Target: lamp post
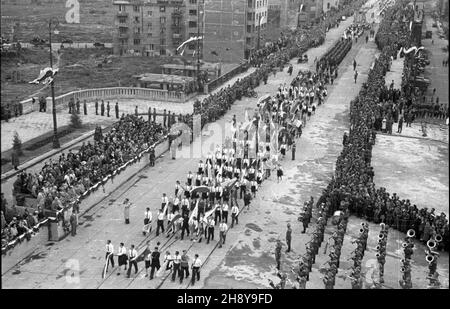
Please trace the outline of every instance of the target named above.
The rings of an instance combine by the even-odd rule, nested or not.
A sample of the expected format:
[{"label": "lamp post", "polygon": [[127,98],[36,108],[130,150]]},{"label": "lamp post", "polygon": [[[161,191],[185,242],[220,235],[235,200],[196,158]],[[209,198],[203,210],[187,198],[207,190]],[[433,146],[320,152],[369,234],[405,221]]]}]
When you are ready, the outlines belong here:
[{"label": "lamp post", "polygon": [[[57,128],[56,107],[55,101],[54,84],[54,78],[51,82],[52,107],[53,123],[53,132],[54,130],[53,139],[53,148],[60,148],[60,145],[57,134]],[[49,53],[50,61],[50,65],[51,69],[53,69],[52,48],[52,43],[51,38],[52,32],[52,28],[54,28],[55,34],[59,34],[56,28],[59,23],[58,19],[52,17],[49,21],[49,35],[50,55]]]}]

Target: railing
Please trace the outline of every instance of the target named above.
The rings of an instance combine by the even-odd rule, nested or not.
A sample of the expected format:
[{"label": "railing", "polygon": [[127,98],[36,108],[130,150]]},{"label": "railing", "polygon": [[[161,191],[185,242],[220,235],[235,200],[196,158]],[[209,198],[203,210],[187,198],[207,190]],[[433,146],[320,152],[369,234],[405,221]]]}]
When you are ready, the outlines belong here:
[{"label": "railing", "polygon": [[237,75],[243,72],[246,68],[246,63],[244,63],[215,79],[205,85],[204,89],[204,93],[207,94],[211,92],[216,89],[216,88],[229,80],[236,75]]}]

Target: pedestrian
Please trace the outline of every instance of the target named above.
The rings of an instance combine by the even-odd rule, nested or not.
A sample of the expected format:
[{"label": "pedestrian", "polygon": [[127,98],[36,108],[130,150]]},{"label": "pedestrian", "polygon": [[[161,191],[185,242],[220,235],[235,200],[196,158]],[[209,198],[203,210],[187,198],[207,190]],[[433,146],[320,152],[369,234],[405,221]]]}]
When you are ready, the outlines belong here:
[{"label": "pedestrian", "polygon": [[295,141],[292,146],[292,160],[295,160],[296,144]]},{"label": "pedestrian", "polygon": [[194,285],[196,280],[199,281],[200,279],[200,269],[202,265],[202,263],[200,259],[198,254],[195,254],[195,256],[192,265],[192,272],[191,285]]},{"label": "pedestrian", "polygon": [[210,217],[209,216],[207,223],[207,244],[209,244],[210,239],[213,240],[214,240],[214,231],[215,221]]},{"label": "pedestrian", "polygon": [[286,251],[286,252],[290,252],[291,250],[291,237],[292,231],[290,223],[287,224],[286,238],[286,242],[288,247]]},{"label": "pedestrian", "polygon": [[80,114],[80,102],[79,98],[77,98],[76,105],[76,113],[79,114]]},{"label": "pedestrian", "polygon": [[181,257],[180,272],[180,284],[182,283],[184,278],[188,278],[189,276],[189,266],[188,261],[189,263],[189,258],[186,250],[183,250],[182,253]]},{"label": "pedestrian", "polygon": [[238,219],[239,209],[237,205],[234,205],[231,209],[231,218],[232,220],[231,225],[231,229],[232,227],[233,229],[235,222],[237,226],[238,222]]},{"label": "pedestrian", "polygon": [[[111,267],[114,268],[114,257],[113,259],[114,253],[114,248],[111,242],[111,240],[107,240],[105,258],[107,262],[106,263],[106,272],[108,272],[108,267],[110,263],[111,265]],[[120,265],[119,266],[120,268]]]},{"label": "pedestrian", "polygon": [[158,251],[158,247],[155,247],[155,249],[151,254],[151,265],[150,280],[152,280],[154,276],[155,270],[155,268],[157,272],[160,268],[161,267],[160,262],[160,252]]},{"label": "pedestrian", "polygon": [[248,210],[249,208],[251,199],[252,199],[251,193],[250,192],[246,192],[244,195],[244,208],[246,205]]},{"label": "pedestrian", "polygon": [[398,123],[398,129],[397,133],[400,133],[398,134],[402,133],[402,129],[403,123],[404,119],[403,121],[403,116],[400,116]]},{"label": "pedestrian", "polygon": [[153,147],[150,151],[149,158],[150,166],[152,166],[152,168],[155,164],[155,151]]},{"label": "pedestrian", "polygon": [[116,275],[120,275],[120,268],[123,264],[124,266],[124,271],[128,270],[127,269],[127,261],[128,259],[126,247],[125,248],[124,243],[120,243],[119,249],[118,252],[118,261],[119,271]]},{"label": "pedestrian", "polygon": [[222,205],[222,218],[221,218],[224,222],[228,223],[228,213],[229,207],[227,202],[225,200]]},{"label": "pedestrian", "polygon": [[281,166],[281,164],[278,164],[277,171],[277,182],[279,183],[281,180],[282,182],[283,170]]},{"label": "pedestrian", "polygon": [[366,34],[366,40],[365,38],[366,41],[366,45],[368,42],[369,38]]},{"label": "pedestrian", "polygon": [[356,70],[354,76],[354,80],[356,85],[356,83],[358,75],[358,71]]},{"label": "pedestrian", "polygon": [[136,250],[134,245],[131,245],[128,256],[129,262],[127,276],[127,278],[130,278],[131,270],[132,270],[132,266],[134,266],[135,272],[136,275],[138,271],[137,260],[138,255],[137,254],[137,250]]},{"label": "pedestrian", "polygon": [[146,234],[151,232],[152,226],[151,227],[152,219],[152,212],[151,212],[149,207],[147,207],[144,216],[144,220],[143,235],[146,236]]},{"label": "pedestrian", "polygon": [[183,219],[181,231],[181,239],[182,241],[184,237],[184,233],[186,230],[188,238],[190,234],[189,227],[189,218],[187,214],[185,214],[184,216],[183,214]]},{"label": "pedestrian", "polygon": [[110,117],[110,103],[111,102],[107,101],[107,117]]},{"label": "pedestrian", "polygon": [[228,228],[227,224],[223,221],[221,221],[221,223],[219,225],[219,236],[220,238],[219,243],[219,247],[220,249],[225,242],[226,236],[226,235]]},{"label": "pedestrian", "polygon": [[98,115],[98,110],[99,106],[98,99],[96,99],[95,102],[95,114]]},{"label": "pedestrian", "polygon": [[164,232],[164,214],[162,210],[160,208],[158,211],[157,221],[157,225],[156,236],[159,236],[159,232],[161,228],[162,232],[163,234]]},{"label": "pedestrian", "polygon": [[20,165],[19,158],[19,154],[18,156],[17,150],[14,150],[14,148],[11,154],[11,163],[14,169],[14,170],[18,170],[18,166]]},{"label": "pedestrian", "polygon": [[354,72],[356,69],[357,64],[355,58],[353,61],[353,66]]},{"label": "pedestrian", "polygon": [[118,100],[115,105],[115,114],[117,119],[119,119],[119,109]]},{"label": "pedestrian", "polygon": [[101,105],[101,116],[104,116],[105,111],[105,107],[104,100],[102,100]]},{"label": "pedestrian", "polygon": [[130,222],[130,209],[131,203],[129,203],[129,199],[127,198],[126,197],[123,203],[124,205],[124,214],[125,224],[129,224]]},{"label": "pedestrian", "polygon": [[172,282],[175,282],[176,275],[178,274],[179,277],[181,277],[180,265],[181,263],[181,256],[179,255],[179,251],[176,251],[172,262],[173,267],[172,270]]},{"label": "pedestrian", "polygon": [[281,255],[282,245],[280,239],[278,239],[277,242],[275,250],[275,259],[277,264],[276,268],[278,269],[276,270],[280,270],[281,266]]},{"label": "pedestrian", "polygon": [[145,273],[146,271],[145,277],[148,277],[149,275],[149,271],[151,264],[151,256],[152,252],[150,250],[146,250],[148,251],[144,253],[145,270]]},{"label": "pedestrian", "polygon": [[70,220],[71,230],[71,235],[74,236],[76,235],[76,231],[78,222],[77,221],[77,217],[75,211],[72,211],[70,218],[69,222]]},{"label": "pedestrian", "polygon": [[83,105],[84,115],[87,115],[87,104],[86,100],[84,100]]},{"label": "pedestrian", "polygon": [[138,107],[136,104],[135,109],[135,116],[138,116]]}]

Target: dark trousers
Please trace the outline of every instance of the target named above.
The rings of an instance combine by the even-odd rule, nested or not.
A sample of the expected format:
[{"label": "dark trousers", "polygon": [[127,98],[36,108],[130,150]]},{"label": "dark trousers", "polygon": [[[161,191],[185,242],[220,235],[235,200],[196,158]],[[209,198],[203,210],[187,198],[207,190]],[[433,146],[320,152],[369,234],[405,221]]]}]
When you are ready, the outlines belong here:
[{"label": "dark trousers", "polygon": [[240,199],[242,199],[244,194],[246,193],[246,186],[241,186],[240,189]]},{"label": "dark trousers", "polygon": [[213,240],[214,240],[214,227],[208,227],[207,243],[209,243],[210,239]]},{"label": "dark trousers", "polygon": [[164,223],[163,225],[164,221],[162,220],[157,220],[157,225],[156,234],[158,237],[159,233],[160,227],[162,231],[163,234],[164,232]]},{"label": "dark trousers", "polygon": [[220,247],[225,243],[226,237],[226,236],[225,232],[220,231],[220,235],[218,236],[220,236],[219,245],[220,243],[219,247]]},{"label": "dark trousers", "polygon": [[184,232],[186,231],[187,232],[187,236],[189,236],[190,232],[189,231],[189,226],[184,224],[182,226],[181,236],[181,240],[182,240],[184,236]]},{"label": "dark trousers", "polygon": [[130,277],[132,266],[134,266],[135,270],[135,275],[138,271],[137,262],[136,260],[129,260],[129,268],[127,274],[128,277]]},{"label": "dark trousers", "polygon": [[219,221],[218,219],[222,218],[221,217],[220,211],[215,211],[215,213],[214,220],[216,225]]},{"label": "dark trousers", "polygon": [[74,236],[76,235],[76,232],[77,224],[71,224],[71,235]]},{"label": "dark trousers", "polygon": [[[193,285],[195,284],[195,280],[199,281],[200,279],[200,268],[198,267],[193,267],[192,270],[192,275],[191,284]],[[194,278],[198,277],[197,278],[197,279]]]},{"label": "dark trousers", "polygon": [[[106,253],[105,258],[106,259],[108,259],[107,266],[107,270],[110,262],[111,264],[111,266],[114,267],[114,263],[113,254],[110,255],[108,254],[110,253]],[[107,256],[109,255],[109,257]]]},{"label": "dark trousers", "polygon": [[155,268],[157,272],[160,268],[160,266],[155,266],[153,265],[151,266],[150,279],[153,279],[155,271]]},{"label": "dark trousers", "polygon": [[173,263],[172,276],[172,281],[176,281],[175,280],[177,274],[177,272],[179,276],[181,276],[180,265],[180,263]]},{"label": "dark trousers", "polygon": [[287,252],[290,252],[291,250],[291,239],[289,238],[287,238],[286,241],[288,248],[287,247]]},{"label": "dark trousers", "polygon": [[237,226],[238,222],[238,216],[234,213],[232,213],[232,217],[231,228],[232,226],[233,228],[235,221]]},{"label": "dark trousers", "polygon": [[224,220],[228,225],[228,211],[222,211],[222,220]]},{"label": "dark trousers", "polygon": [[189,276],[189,269],[188,265],[184,266],[181,266],[180,271],[180,283],[182,283],[182,282],[185,277],[188,278]]}]

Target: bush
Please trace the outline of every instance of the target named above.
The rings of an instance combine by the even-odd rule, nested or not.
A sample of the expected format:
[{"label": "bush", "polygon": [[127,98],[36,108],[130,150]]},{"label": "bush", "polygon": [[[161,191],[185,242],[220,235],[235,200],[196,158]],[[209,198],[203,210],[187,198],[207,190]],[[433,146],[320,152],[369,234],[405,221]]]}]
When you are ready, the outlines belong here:
[{"label": "bush", "polygon": [[18,131],[15,131],[13,139],[13,148],[14,150],[17,154],[19,156],[23,155],[22,147],[22,143],[20,138],[17,132]]},{"label": "bush", "polygon": [[72,128],[81,128],[82,126],[82,122],[80,117],[79,114],[74,111],[71,116],[71,124],[70,124]]}]

